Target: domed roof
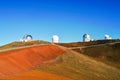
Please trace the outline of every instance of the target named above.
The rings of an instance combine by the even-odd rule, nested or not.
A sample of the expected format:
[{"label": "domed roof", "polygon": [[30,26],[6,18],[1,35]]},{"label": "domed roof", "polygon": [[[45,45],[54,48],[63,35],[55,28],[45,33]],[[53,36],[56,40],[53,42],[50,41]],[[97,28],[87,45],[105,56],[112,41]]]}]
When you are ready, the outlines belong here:
[{"label": "domed roof", "polygon": [[52,38],[56,39],[60,38],[56,35],[52,35],[54,36]]},{"label": "domed roof", "polygon": [[83,37],[90,37],[90,35],[88,34],[84,34]]},{"label": "domed roof", "polygon": [[105,39],[107,40],[112,39],[109,35],[105,35]]},{"label": "domed roof", "polygon": [[52,42],[54,43],[58,43],[59,41],[59,37],[57,35],[53,35],[52,38]]},{"label": "domed roof", "polygon": [[111,37],[109,35],[105,35],[105,37]]},{"label": "domed roof", "polygon": [[23,36],[23,39],[29,39],[29,40],[34,38],[30,35],[27,34]]}]

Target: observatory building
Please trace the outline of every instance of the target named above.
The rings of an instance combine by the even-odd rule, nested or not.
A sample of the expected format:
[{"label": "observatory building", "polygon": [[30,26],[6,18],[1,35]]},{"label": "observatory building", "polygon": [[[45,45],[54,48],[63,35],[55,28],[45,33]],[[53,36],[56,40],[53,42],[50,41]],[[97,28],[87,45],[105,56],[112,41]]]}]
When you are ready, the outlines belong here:
[{"label": "observatory building", "polygon": [[27,42],[33,40],[33,37],[31,35],[25,34],[27,35],[24,35],[22,39],[19,41],[23,42]]},{"label": "observatory building", "polygon": [[112,39],[109,35],[105,35],[105,40],[111,40]]},{"label": "observatory building", "polygon": [[90,35],[88,34],[84,34],[83,37],[83,42],[90,42],[91,40]]},{"label": "observatory building", "polygon": [[53,35],[52,39],[52,43],[59,43],[59,37],[57,35]]}]

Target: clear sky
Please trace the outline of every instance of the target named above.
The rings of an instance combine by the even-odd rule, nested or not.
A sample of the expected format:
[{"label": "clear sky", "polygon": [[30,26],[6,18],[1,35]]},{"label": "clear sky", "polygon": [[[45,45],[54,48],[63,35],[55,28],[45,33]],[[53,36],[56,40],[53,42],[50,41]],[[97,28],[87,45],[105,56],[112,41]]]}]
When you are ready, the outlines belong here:
[{"label": "clear sky", "polygon": [[104,35],[107,34],[116,39],[116,38],[120,38],[120,29],[119,31],[120,25],[120,0],[0,0],[0,45],[6,44],[10,42],[17,41],[21,38],[22,38],[24,34],[31,34],[35,40],[36,39],[50,41],[51,41],[51,36],[57,34],[60,38],[60,42],[71,42],[82,41],[82,37],[84,33],[87,33],[91,35],[92,39],[104,39]]}]

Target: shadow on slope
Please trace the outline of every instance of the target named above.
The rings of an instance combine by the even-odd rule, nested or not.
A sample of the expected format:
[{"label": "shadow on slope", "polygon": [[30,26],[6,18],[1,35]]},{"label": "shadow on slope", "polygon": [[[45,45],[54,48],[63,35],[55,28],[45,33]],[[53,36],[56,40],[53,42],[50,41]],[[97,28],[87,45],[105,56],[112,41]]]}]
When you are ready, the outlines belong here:
[{"label": "shadow on slope", "polygon": [[54,61],[56,62],[55,64],[51,64],[47,65],[46,64],[41,66],[37,69],[34,70],[38,70],[43,71],[50,73],[59,75],[67,77],[73,80],[119,80],[120,78],[120,70],[117,69],[113,67],[107,65],[101,62],[97,61],[94,60],[89,57],[83,55],[78,53],[71,50],[67,50],[67,54],[65,54],[56,58]]},{"label": "shadow on slope", "polygon": [[101,61],[109,65],[116,67],[120,69],[120,43],[115,43],[117,44],[111,44],[100,46],[87,48],[81,49],[83,50],[77,49],[73,49],[78,52],[89,56],[95,59],[96,60]]},{"label": "shadow on slope", "polygon": [[[66,48],[55,45],[43,45],[39,46],[34,46],[26,48],[13,50],[12,51],[2,52],[0,55],[0,75],[2,80],[24,80],[41,80],[39,79],[49,80],[53,79],[54,80],[70,80],[68,79],[75,80],[119,80],[120,78],[120,70],[116,68],[110,66],[99,61],[97,61],[93,59],[92,58],[79,53],[72,50],[66,49]],[[56,77],[58,78],[53,78]],[[42,75],[44,76],[41,76]]]},{"label": "shadow on slope", "polygon": [[[57,44],[59,45],[71,48],[74,47],[79,47],[89,46],[91,47],[80,48],[82,49],[78,48],[74,49],[73,50],[83,54],[86,55],[87,55],[95,59],[95,60],[104,62],[104,63],[120,69],[120,40],[97,40],[99,41],[84,42],[69,43]],[[99,45],[100,44],[105,44],[103,45]],[[94,45],[98,45],[98,46],[94,46]]]}]

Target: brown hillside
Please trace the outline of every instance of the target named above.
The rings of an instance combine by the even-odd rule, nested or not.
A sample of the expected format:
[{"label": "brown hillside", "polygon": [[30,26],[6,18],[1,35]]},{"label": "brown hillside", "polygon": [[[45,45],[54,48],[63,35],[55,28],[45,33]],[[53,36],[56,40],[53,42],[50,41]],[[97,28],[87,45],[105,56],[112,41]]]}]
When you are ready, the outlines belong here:
[{"label": "brown hillside", "polygon": [[24,42],[16,42],[18,41],[10,43],[2,46],[0,46],[0,50],[6,50],[7,49],[8,50],[9,49],[22,47],[31,46],[45,44],[52,44],[50,42],[39,40],[32,40],[34,41]]},{"label": "brown hillside", "polygon": [[56,45],[51,45],[51,44],[49,45],[44,45],[34,46],[18,49],[13,50],[0,53],[0,79],[5,80],[119,80],[120,78],[120,70],[112,66],[105,64],[90,57],[86,56],[82,54],[66,48],[65,47],[61,47]]},{"label": "brown hillside", "polygon": [[[70,43],[58,44],[60,45],[71,48],[74,47],[83,47],[85,48],[80,48],[82,49],[78,48],[74,49],[73,50],[83,54],[91,57],[98,61],[101,61],[109,65],[116,67],[120,69],[120,40],[102,40],[100,41],[85,42],[81,43],[82,42]],[[100,44],[104,44],[105,45],[100,45]],[[97,45],[99,46],[94,46]],[[109,44],[110,43],[112,44]]]},{"label": "brown hillside", "polygon": [[54,74],[67,77],[73,80],[120,80],[120,70],[110,66],[98,61],[96,61],[93,59],[87,56],[85,56],[76,52],[75,52],[71,50],[67,50],[67,53],[62,55],[62,56],[57,57],[54,61],[56,62],[55,64],[43,65],[39,67],[35,70],[43,71]]},{"label": "brown hillside", "polygon": [[120,42],[120,40],[95,40],[97,41],[84,42],[79,42],[65,43],[58,43],[58,45],[59,45],[70,48],[73,47],[79,47],[88,46],[102,44],[111,43],[116,42]]},{"label": "brown hillside", "polygon": [[82,51],[78,50],[75,50],[81,53],[82,52],[84,54],[92,57],[96,60],[102,61],[103,62],[109,65],[116,67],[120,69],[120,43],[115,43],[117,44],[112,44],[101,46],[96,47],[86,48],[82,49]]},{"label": "brown hillside", "polygon": [[58,56],[63,54],[65,52],[62,49],[57,46],[53,45],[43,45],[39,46],[35,46],[26,48],[13,50],[5,52],[1,52],[0,55],[0,76],[5,76],[9,75],[23,72],[35,67],[43,63],[45,63],[45,62],[55,58]]}]

